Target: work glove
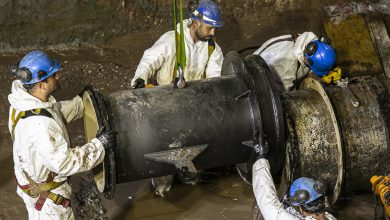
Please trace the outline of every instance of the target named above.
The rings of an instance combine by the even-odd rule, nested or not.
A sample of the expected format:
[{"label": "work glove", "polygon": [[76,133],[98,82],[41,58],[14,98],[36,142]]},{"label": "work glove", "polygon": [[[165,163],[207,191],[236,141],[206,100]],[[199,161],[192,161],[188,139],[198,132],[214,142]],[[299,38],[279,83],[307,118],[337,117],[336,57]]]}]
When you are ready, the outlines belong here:
[{"label": "work glove", "polygon": [[137,78],[135,81],[133,86],[131,87],[135,89],[141,88],[145,88],[145,81],[141,78]]},{"label": "work glove", "polygon": [[336,82],[340,80],[342,76],[342,72],[340,68],[338,67],[335,68],[327,74],[322,77],[322,81],[326,84],[336,83]]},{"label": "work glove", "polygon": [[83,89],[78,95],[82,98],[85,91],[89,91],[93,90],[93,87],[90,85],[86,85]]},{"label": "work glove", "polygon": [[105,129],[104,125],[102,128],[101,127],[97,133],[96,137],[100,142],[103,146],[106,151],[115,148],[117,144],[116,137],[115,133],[111,131],[104,131]]},{"label": "work glove", "polygon": [[254,148],[254,152],[256,157],[256,162],[259,159],[266,159],[269,150],[268,143],[265,139],[263,144],[255,144]]}]

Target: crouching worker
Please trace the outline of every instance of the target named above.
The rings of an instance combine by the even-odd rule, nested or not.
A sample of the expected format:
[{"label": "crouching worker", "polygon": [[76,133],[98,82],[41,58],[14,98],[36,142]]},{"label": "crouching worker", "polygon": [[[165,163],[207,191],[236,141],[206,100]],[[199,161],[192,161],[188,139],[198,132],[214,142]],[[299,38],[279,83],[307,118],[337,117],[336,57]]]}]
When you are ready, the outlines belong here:
[{"label": "crouching worker", "polygon": [[9,128],[13,142],[13,153],[15,176],[17,184],[17,193],[23,200],[27,209],[29,219],[75,219],[70,204],[71,187],[67,181],[67,177],[77,173],[88,171],[103,161],[106,149],[113,149],[116,145],[115,135],[110,132],[102,132],[88,143],[83,146],[71,148],[68,134],[65,124],[82,117],[84,107],[81,97],[77,96],[71,100],[67,101],[57,102],[52,94],[59,89],[60,63],[49,58],[47,54],[40,51],[34,51],[27,54],[13,71],[18,80],[12,82],[12,92],[8,97],[10,103]]},{"label": "crouching worker", "polygon": [[342,74],[340,68],[335,68],[336,60],[336,50],[331,46],[329,38],[325,36],[317,37],[313,32],[305,32],[298,35],[285,35],[273,38],[267,41],[258,49],[253,53],[261,56],[269,66],[271,71],[276,77],[276,81],[281,89],[287,91],[296,89],[303,80],[308,76],[312,76],[320,79],[323,83],[328,84],[334,83],[340,80]]},{"label": "crouching worker", "polygon": [[302,177],[294,181],[287,196],[286,205],[279,201],[270,171],[270,166],[268,160],[266,159],[267,149],[259,145],[255,150],[257,156],[257,160],[253,166],[253,189],[257,203],[262,215],[265,220],[275,220],[279,219],[288,220],[313,219],[318,220],[332,220],[337,219],[329,213],[325,212],[325,200],[324,193],[326,190],[326,185],[322,182],[317,182],[310,178]]}]

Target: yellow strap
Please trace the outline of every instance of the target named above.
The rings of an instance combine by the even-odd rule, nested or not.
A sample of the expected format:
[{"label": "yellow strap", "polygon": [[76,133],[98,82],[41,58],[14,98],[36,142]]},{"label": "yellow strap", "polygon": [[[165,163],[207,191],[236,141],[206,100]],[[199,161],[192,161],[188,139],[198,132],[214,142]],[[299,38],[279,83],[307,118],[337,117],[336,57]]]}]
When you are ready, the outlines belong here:
[{"label": "yellow strap", "polygon": [[41,183],[37,184],[37,186],[29,188],[29,190],[28,188],[29,194],[36,195],[42,194],[41,193],[46,191],[50,191],[60,186],[66,182],[67,181],[63,181],[61,182],[57,182]]},{"label": "yellow strap", "polygon": [[[15,119],[16,109],[12,109],[11,119],[12,121],[12,126],[11,135],[13,142],[14,140],[14,131],[16,127],[17,124],[22,117],[25,116],[26,112],[24,111],[19,112],[19,113]],[[39,108],[30,110],[32,113],[39,115],[41,112],[41,108]]]},{"label": "yellow strap", "polygon": [[[60,186],[66,182],[66,180],[61,182],[57,182],[41,183],[37,183],[26,173],[28,172],[23,171],[24,175],[29,183],[30,187],[27,189],[22,189],[24,192],[33,197],[36,197],[43,192],[48,191],[50,191]],[[51,173],[48,175],[52,175]]]},{"label": "yellow strap", "polygon": [[29,110],[33,113],[39,115],[41,112],[41,108],[36,108],[38,109],[35,109]]},{"label": "yellow strap", "polygon": [[25,115],[25,111],[23,111],[19,112],[19,113],[15,119],[15,116],[16,110],[14,109],[13,108],[11,118],[12,122],[12,126],[11,135],[13,142],[14,140],[14,131],[17,124],[21,117],[23,117]]},{"label": "yellow strap", "polygon": [[[176,45],[176,55],[177,57],[181,57],[181,47],[180,43]],[[172,82],[175,82],[177,71],[177,67],[176,64],[174,68]],[[176,34],[176,39],[177,41],[175,42],[180,42],[180,35],[177,31]]]},{"label": "yellow strap", "polygon": [[215,49],[215,45],[209,44],[208,47],[208,61],[211,55],[214,51]]},{"label": "yellow strap", "polygon": [[38,184],[33,180],[32,179],[27,173],[28,172],[23,171],[23,173],[25,177],[29,183],[30,186],[35,186]]},{"label": "yellow strap", "polygon": [[31,187],[27,189],[23,189],[21,190],[30,196],[34,198],[38,197],[41,193],[48,191],[50,191],[56,188],[57,188],[66,182],[67,181],[63,181],[61,182],[56,182],[44,183],[40,183],[35,186],[31,186]]},{"label": "yellow strap", "polygon": [[208,58],[207,62],[206,67],[203,74],[203,79],[207,78],[206,77],[206,71],[208,63],[210,59],[211,54],[214,52],[215,48],[215,40],[216,39],[212,38],[208,40]]},{"label": "yellow strap", "polygon": [[49,193],[47,197],[48,198],[54,202],[55,204],[60,205],[61,205],[64,199],[68,199],[66,198],[61,195],[50,192]]}]

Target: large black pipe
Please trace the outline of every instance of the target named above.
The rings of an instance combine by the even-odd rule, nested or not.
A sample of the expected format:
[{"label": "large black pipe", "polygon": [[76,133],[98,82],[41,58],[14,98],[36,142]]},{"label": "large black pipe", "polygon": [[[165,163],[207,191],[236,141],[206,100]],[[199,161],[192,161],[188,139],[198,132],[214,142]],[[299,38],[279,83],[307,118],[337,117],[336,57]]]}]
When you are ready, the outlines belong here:
[{"label": "large black pipe", "polygon": [[[109,123],[108,127],[117,133],[117,139],[118,145],[115,152],[115,160],[106,160],[104,166],[105,182],[115,182],[105,186],[104,191],[113,191],[114,184],[187,171],[194,172],[198,170],[227,165],[247,162],[252,151],[251,147],[258,142],[263,143],[265,136],[270,146],[270,162],[274,173],[281,169],[284,155],[284,131],[280,101],[276,97],[267,78],[270,74],[269,68],[261,58],[257,56],[248,57],[244,63],[237,54],[233,54],[231,59],[227,59],[230,65],[225,63],[224,68],[230,69],[231,74],[222,77],[198,81],[189,82],[185,89],[177,89],[170,85],[151,88],[122,91],[110,94],[104,98],[104,104],[101,96],[95,91],[88,93],[88,100],[92,101],[91,107],[99,112],[104,112],[108,114],[97,117],[98,121],[105,117]],[[107,171],[107,167],[115,167],[116,173]]]},{"label": "large black pipe", "polygon": [[[251,55],[243,61],[234,53],[224,64],[223,71],[230,74],[218,78],[189,82],[187,88],[177,90],[171,86],[162,86],[149,89],[130,90],[109,94],[105,99],[94,91],[88,93],[90,108],[95,109],[96,121],[94,130],[103,125],[117,132],[118,146],[115,152],[109,152],[103,167],[103,185],[99,189],[108,193],[108,197],[112,197],[115,184],[141,179],[189,171],[194,172],[198,170],[232,164],[247,162],[252,150],[250,146],[264,140],[270,145],[269,159],[273,173],[277,172],[282,165],[286,153],[284,182],[288,186],[296,177],[307,176],[325,180],[333,193],[331,202],[336,202],[342,190],[350,191],[368,188],[370,175],[386,175],[389,171],[389,136],[390,120],[388,115],[390,110],[389,80],[374,78],[357,80],[348,85],[351,93],[339,86],[326,86],[312,78],[305,79],[298,90],[283,93],[284,113],[288,130],[287,149],[285,152],[283,111],[274,86],[272,76],[265,62],[258,56]],[[249,180],[251,173],[241,170],[242,174]],[[354,105],[352,95],[359,101],[359,105]]]},{"label": "large black pipe", "polygon": [[117,133],[118,146],[117,167],[117,183],[176,173],[178,169],[170,163],[158,162],[145,158],[145,154],[202,145],[208,145],[194,160],[194,164],[198,169],[202,169],[247,161],[250,149],[242,145],[243,141],[250,140],[252,136],[250,111],[248,101],[244,99],[235,99],[248,90],[246,83],[233,74],[219,79],[212,79],[200,82],[189,82],[186,89],[176,89],[171,86],[161,86],[149,89],[129,90],[111,94],[107,97],[109,112],[113,128]]}]

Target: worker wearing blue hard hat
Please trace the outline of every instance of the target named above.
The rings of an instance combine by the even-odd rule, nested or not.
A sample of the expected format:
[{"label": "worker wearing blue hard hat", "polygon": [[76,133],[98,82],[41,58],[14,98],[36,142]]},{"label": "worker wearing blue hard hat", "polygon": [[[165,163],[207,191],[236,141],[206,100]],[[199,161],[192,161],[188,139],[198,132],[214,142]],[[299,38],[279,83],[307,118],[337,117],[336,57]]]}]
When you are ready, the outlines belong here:
[{"label": "worker wearing blue hard hat", "polygon": [[59,90],[60,62],[51,59],[46,53],[37,50],[27,54],[12,71],[17,80],[12,82],[12,91],[8,98],[10,103],[9,128],[13,142],[13,146],[15,179],[17,184],[17,193],[23,200],[27,208],[29,219],[75,219],[71,206],[71,187],[66,178],[74,174],[90,170],[104,160],[105,150],[114,148],[116,144],[115,134],[108,132],[102,132],[83,146],[77,147],[71,147],[69,136],[66,129],[66,124],[83,116],[84,108],[82,99],[79,94],[71,100],[57,102],[52,94]]},{"label": "worker wearing blue hard hat", "polygon": [[341,79],[341,69],[335,66],[336,64],[336,54],[335,49],[331,46],[330,41],[327,37],[322,37],[318,38],[313,32],[305,32],[298,35],[285,35],[273,38],[267,41],[253,53],[261,56],[269,66],[271,71],[279,78],[280,86],[285,90],[290,90],[295,89],[302,80],[311,73],[322,80],[326,84],[334,83]]},{"label": "worker wearing blue hard hat", "polygon": [[[222,50],[215,40],[214,36],[216,29],[223,26],[221,10],[217,4],[211,0],[205,0],[193,1],[189,1],[189,19],[183,20],[185,52],[186,60],[186,66],[183,70],[184,78],[189,81],[220,76],[223,59]],[[158,85],[172,84],[175,80],[175,70],[176,48],[175,38],[180,34],[173,30],[164,34],[155,42],[153,46],[145,51],[130,85],[134,88],[139,88],[149,84],[151,78],[155,78]],[[180,23],[177,23],[177,29],[180,30]]]},{"label": "worker wearing blue hard hat", "polygon": [[270,171],[270,166],[267,157],[268,150],[267,145],[259,145],[259,144],[254,147],[253,155],[256,159],[252,171],[253,173],[252,184],[257,204],[264,219],[269,220],[283,219],[284,220],[300,220],[304,219],[319,220],[332,220],[336,219],[333,215],[325,211],[325,200],[326,184],[321,181],[316,181],[310,178],[302,177],[295,180],[292,184],[288,193],[285,197],[285,201],[281,202],[278,198],[273,180]]},{"label": "worker wearing blue hard hat", "polygon": [[[188,5],[189,19],[183,20],[184,43],[185,51],[186,64],[182,71],[185,81],[197,80],[221,76],[221,69],[223,61],[223,54],[221,49],[214,37],[216,29],[223,26],[221,9],[213,0],[190,0]],[[180,38],[180,33],[173,30],[165,33],[155,42],[153,46],[145,51],[141,60],[136,70],[135,75],[131,82],[132,88],[140,88],[154,86],[149,83],[154,79],[158,85],[165,85],[175,83],[177,78],[176,69],[176,56],[184,54],[176,54],[177,49],[175,38]],[[152,184],[157,195],[164,196],[165,192],[170,190],[173,179],[173,176],[165,176],[152,179]],[[193,183],[193,180],[187,180],[189,178],[183,178],[188,182]],[[180,30],[180,23],[177,23],[177,30]],[[195,175],[194,181],[197,180]]]}]

